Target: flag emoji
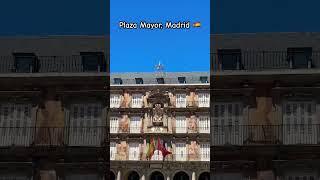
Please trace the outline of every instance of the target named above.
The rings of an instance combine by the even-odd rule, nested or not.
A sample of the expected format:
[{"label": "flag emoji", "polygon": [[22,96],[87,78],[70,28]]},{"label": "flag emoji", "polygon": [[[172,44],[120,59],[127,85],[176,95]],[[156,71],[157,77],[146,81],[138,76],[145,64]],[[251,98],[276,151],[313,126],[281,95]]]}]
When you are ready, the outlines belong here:
[{"label": "flag emoji", "polygon": [[201,27],[201,23],[199,22],[195,22],[194,24],[193,22],[193,27]]}]

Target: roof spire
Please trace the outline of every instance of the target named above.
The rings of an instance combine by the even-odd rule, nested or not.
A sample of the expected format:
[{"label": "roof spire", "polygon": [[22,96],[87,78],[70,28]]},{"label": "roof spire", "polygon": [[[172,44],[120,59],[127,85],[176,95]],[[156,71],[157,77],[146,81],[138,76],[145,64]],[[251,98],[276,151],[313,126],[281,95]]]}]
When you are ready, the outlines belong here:
[{"label": "roof spire", "polygon": [[158,72],[160,72],[164,71],[164,66],[161,64],[160,59],[158,63],[155,67],[155,70]]},{"label": "roof spire", "polygon": [[156,76],[157,75],[159,77],[163,77],[164,75],[164,66],[165,65],[161,64],[160,59],[157,65],[155,65]]}]

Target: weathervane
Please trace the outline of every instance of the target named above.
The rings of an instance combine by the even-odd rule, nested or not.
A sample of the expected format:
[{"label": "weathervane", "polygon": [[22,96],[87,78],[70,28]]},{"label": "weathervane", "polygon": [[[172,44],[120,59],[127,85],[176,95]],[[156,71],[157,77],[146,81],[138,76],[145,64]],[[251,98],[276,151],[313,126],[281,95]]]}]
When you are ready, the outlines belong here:
[{"label": "weathervane", "polygon": [[163,77],[165,73],[164,72],[164,67],[161,63],[160,60],[159,62],[156,66],[155,64],[155,69],[157,76],[162,77]]}]

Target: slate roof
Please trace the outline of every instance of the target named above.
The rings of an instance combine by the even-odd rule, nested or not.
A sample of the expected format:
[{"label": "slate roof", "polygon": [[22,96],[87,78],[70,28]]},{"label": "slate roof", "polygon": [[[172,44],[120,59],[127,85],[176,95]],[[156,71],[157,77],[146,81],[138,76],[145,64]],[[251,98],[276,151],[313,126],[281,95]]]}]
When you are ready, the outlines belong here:
[{"label": "slate roof", "polygon": [[200,77],[207,77],[207,79],[208,83],[210,79],[210,75],[209,72],[166,72],[164,76],[160,76],[156,73],[145,72],[143,73],[135,72],[137,73],[111,73],[110,77],[110,81],[111,85],[114,85],[115,83],[114,79],[116,78],[120,78],[122,79],[122,83],[127,85],[132,84],[136,84],[136,79],[134,78],[142,78],[143,80],[143,84],[158,84],[157,82],[157,78],[161,77],[165,78],[164,79],[165,84],[179,84],[178,77],[185,77],[186,81],[186,84],[198,84],[203,83],[200,81]]},{"label": "slate roof", "polygon": [[282,51],[286,51],[288,47],[312,47],[314,51],[320,51],[320,32],[261,32],[257,33],[238,33],[216,34],[211,34],[211,49],[220,49],[218,48],[235,49],[240,48],[243,50],[265,50]]},{"label": "slate roof", "polygon": [[74,36],[67,35],[69,36],[34,36],[0,37],[0,56],[10,56],[14,53],[33,53],[38,56],[64,56],[79,55],[80,52],[106,52],[109,46],[107,42],[107,37],[103,36],[88,36],[84,35]]}]

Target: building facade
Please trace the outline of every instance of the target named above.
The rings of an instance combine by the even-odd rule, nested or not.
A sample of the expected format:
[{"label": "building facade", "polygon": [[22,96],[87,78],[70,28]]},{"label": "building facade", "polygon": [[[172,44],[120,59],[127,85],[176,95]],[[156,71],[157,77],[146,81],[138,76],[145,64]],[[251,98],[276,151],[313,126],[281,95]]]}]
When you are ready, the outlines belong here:
[{"label": "building facade", "polygon": [[[209,170],[210,158],[210,121],[209,108],[210,102],[209,79],[209,73],[160,73],[115,73],[111,74],[110,109],[110,154],[112,179],[121,180],[210,180]],[[151,149],[151,144],[154,144]]]},{"label": "building facade", "polygon": [[266,180],[315,180],[320,178],[319,149],[320,136],[319,132],[320,128],[319,103],[320,96],[319,92],[320,62],[319,54],[320,42],[320,33],[258,33],[256,34],[222,34],[212,35],[211,58],[211,82],[212,86],[211,97],[211,144],[212,152],[211,167],[213,179],[218,180],[226,179],[231,180],[249,179]]},{"label": "building facade", "polygon": [[107,76],[108,62],[108,45],[105,37],[95,36],[51,36],[47,37],[9,37],[0,39],[0,152],[0,179],[25,180],[53,180],[62,179],[66,180],[97,179],[108,179],[109,159],[109,142],[107,118],[108,104],[107,85],[109,84]]}]

